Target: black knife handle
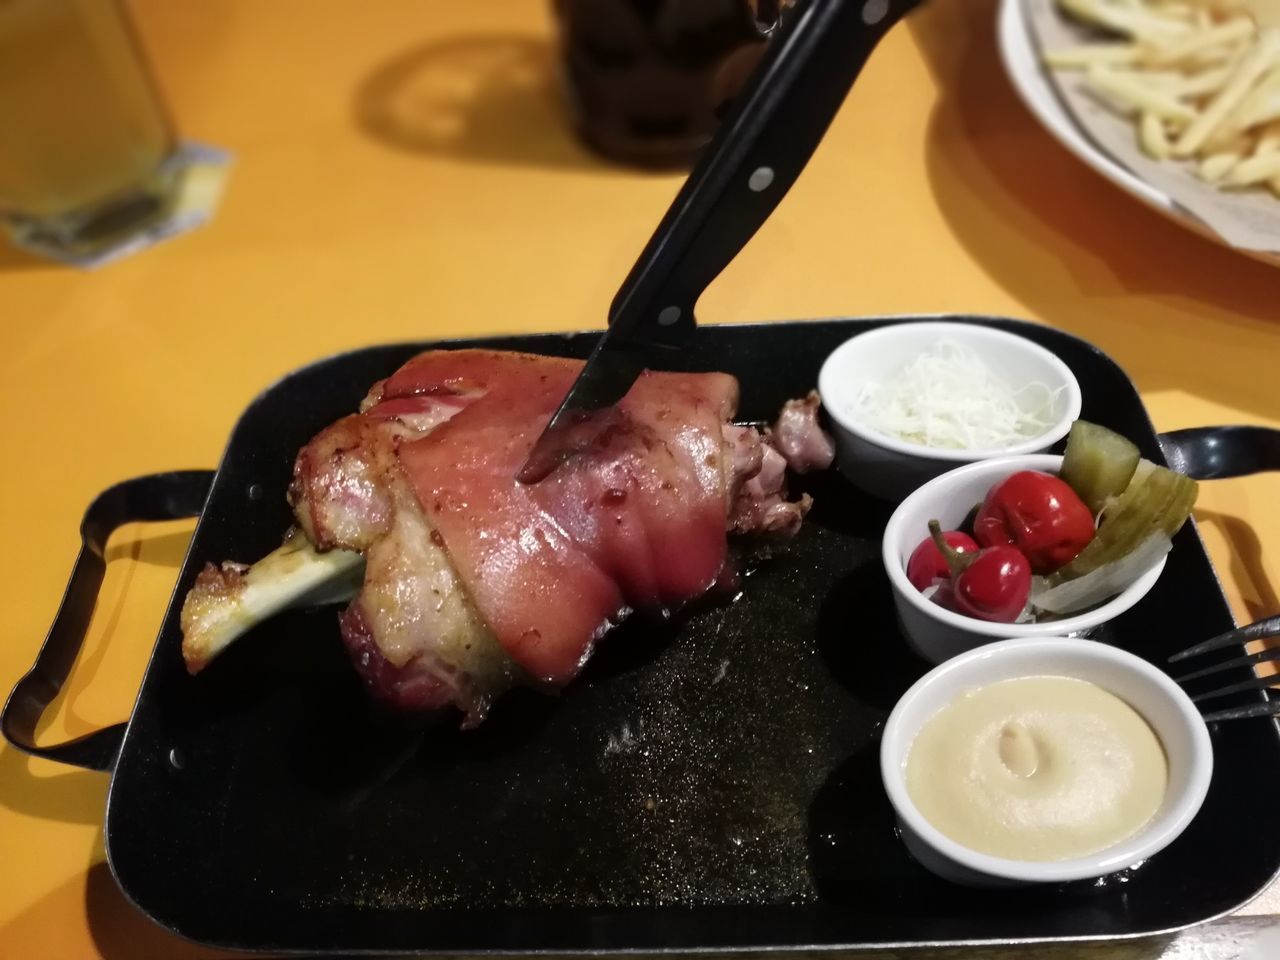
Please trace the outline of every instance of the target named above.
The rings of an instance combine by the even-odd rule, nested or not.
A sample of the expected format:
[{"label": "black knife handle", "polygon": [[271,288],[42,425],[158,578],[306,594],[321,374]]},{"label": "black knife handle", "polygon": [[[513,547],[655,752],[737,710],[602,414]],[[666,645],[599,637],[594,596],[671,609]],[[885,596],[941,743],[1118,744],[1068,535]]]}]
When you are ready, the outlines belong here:
[{"label": "black knife handle", "polygon": [[1228,425],[1191,428],[1160,434],[1158,439],[1167,462],[1172,469],[1198,480],[1220,479],[1244,476],[1267,471],[1280,471],[1280,430],[1261,426]]},{"label": "black knife handle", "polygon": [[55,619],[31,669],[16,684],[0,715],[0,727],[7,742],[31,755],[99,771],[111,770],[123,739],[125,723],[115,724],[65,743],[39,747],[35,741],[36,728],[47,706],[54,700],[70,674],[88,628],[106,568],[106,544],[111,533],[124,523],[176,519],[200,515],[214,479],[213,471],[191,470],[148,475],[119,483],[100,494],[89,507],[81,525],[82,545]]},{"label": "black knife handle", "polygon": [[787,15],[748,82],[621,287],[610,309],[611,337],[634,343],[681,347],[695,328],[694,309],[698,297],[759,229],[805,167],[872,51],[892,26],[922,0],[802,0]]}]

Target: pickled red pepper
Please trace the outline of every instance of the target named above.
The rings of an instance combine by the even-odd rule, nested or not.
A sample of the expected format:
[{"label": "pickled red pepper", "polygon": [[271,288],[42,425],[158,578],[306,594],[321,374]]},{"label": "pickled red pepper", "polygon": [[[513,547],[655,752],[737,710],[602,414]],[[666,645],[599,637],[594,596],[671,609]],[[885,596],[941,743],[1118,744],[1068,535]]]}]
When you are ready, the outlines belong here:
[{"label": "pickled red pepper", "polygon": [[1026,607],[1031,590],[1031,569],[1026,557],[1013,546],[1003,544],[985,548],[975,553],[963,553],[956,550],[946,541],[938,521],[930,520],[929,527],[934,544],[945,560],[951,573],[951,601],[957,612],[986,621],[1010,623],[1016,621]]},{"label": "pickled red pepper", "polygon": [[982,546],[1013,545],[1027,558],[1034,572],[1041,575],[1051,573],[1074,559],[1095,536],[1095,526],[1093,514],[1071,487],[1059,478],[1043,472],[1024,470],[1011,475],[990,489],[974,522],[974,537]]}]

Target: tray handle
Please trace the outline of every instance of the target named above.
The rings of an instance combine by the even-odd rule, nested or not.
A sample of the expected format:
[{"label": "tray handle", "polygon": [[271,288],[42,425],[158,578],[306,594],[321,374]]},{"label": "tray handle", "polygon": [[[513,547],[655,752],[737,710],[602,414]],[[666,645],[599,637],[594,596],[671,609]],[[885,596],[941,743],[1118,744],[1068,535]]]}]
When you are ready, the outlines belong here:
[{"label": "tray handle", "polygon": [[1191,428],[1160,434],[1158,440],[1170,468],[1198,480],[1222,479],[1280,470],[1280,430],[1257,426],[1228,425]]},{"label": "tray handle", "polygon": [[100,494],[90,505],[81,524],[82,545],[54,621],[31,669],[15,685],[0,715],[0,729],[8,742],[28,754],[92,770],[105,771],[112,769],[124,735],[126,723],[118,723],[67,742],[48,746],[35,745],[35,731],[44,711],[63,686],[81,649],[106,569],[105,551],[109,535],[128,522],[168,520],[199,516],[207,499],[215,473],[208,470],[188,470],[154,474],[123,481]]}]

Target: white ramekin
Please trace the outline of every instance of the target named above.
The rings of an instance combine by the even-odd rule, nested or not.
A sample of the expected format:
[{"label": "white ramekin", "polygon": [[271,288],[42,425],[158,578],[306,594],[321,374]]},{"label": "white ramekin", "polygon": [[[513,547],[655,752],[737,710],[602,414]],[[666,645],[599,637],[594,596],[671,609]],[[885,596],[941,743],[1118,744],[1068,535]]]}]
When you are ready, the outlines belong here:
[{"label": "white ramekin", "polygon": [[[1204,723],[1191,699],[1164,672],[1131,653],[1104,644],[1059,637],[1033,637],[1000,641],[951,659],[916,682],[897,703],[884,728],[880,751],[881,773],[886,791],[897,816],[902,837],[913,856],[931,871],[951,881],[976,886],[1010,886],[1071,881],[1101,876],[1141,863],[1175,840],[1197,814],[1208,790],[1213,768],[1212,746]],[[1096,854],[1067,860],[1029,862],[998,857],[972,850],[945,836],[919,812],[906,789],[905,768],[909,749],[925,722],[964,692],[999,681],[1030,676],[1064,676],[1093,682],[1124,700],[1146,719],[1164,746],[1170,778],[1166,795],[1154,818],[1136,834]]]},{"label": "white ramekin", "polygon": [[882,543],[882,559],[891,584],[899,621],[910,646],[933,664],[986,643],[1014,637],[1082,635],[1129,609],[1148,593],[1165,567],[1165,557],[1111,600],[1083,613],[1044,623],[1011,624],[986,622],[957,613],[929,600],[908,581],[905,570],[910,555],[928,535],[928,520],[937,518],[944,530],[955,529],[995,483],[1020,470],[1035,470],[1057,474],[1063,458],[1055,455],[1027,455],[981,461],[954,469],[925,484],[905,499],[888,519]]},{"label": "white ramekin", "polygon": [[[1081,387],[1069,368],[1055,354],[1021,336],[987,326],[945,321],[923,321],[892,324],[855,336],[834,350],[820,370],[818,388],[834,429],[839,469],[854,485],[878,498],[897,501],[930,479],[961,464],[997,457],[1047,451],[1066,435],[1081,411]],[[944,338],[955,341],[973,350],[996,373],[1015,386],[1039,381],[1055,392],[1051,426],[1042,433],[1017,444],[996,449],[946,449],[926,447],[886,435],[860,422],[851,412],[850,399],[864,382],[883,380]]]}]

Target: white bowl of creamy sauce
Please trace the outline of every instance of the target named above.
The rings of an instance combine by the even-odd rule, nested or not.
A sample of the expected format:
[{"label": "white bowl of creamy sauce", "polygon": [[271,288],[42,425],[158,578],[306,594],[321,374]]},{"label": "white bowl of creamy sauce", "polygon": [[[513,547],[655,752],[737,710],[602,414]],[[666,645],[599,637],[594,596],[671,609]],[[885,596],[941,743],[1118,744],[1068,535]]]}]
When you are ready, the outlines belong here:
[{"label": "white bowl of creamy sauce", "polygon": [[1206,727],[1187,695],[1162,671],[1131,653],[1096,642],[1063,637],[1002,640],[955,657],[924,676],[901,698],[886,724],[881,745],[881,773],[905,843],[917,861],[944,878],[964,884],[986,886],[1070,881],[1097,877],[1140,864],[1173,841],[1193,819],[1205,798],[1212,772],[1212,751]]}]

